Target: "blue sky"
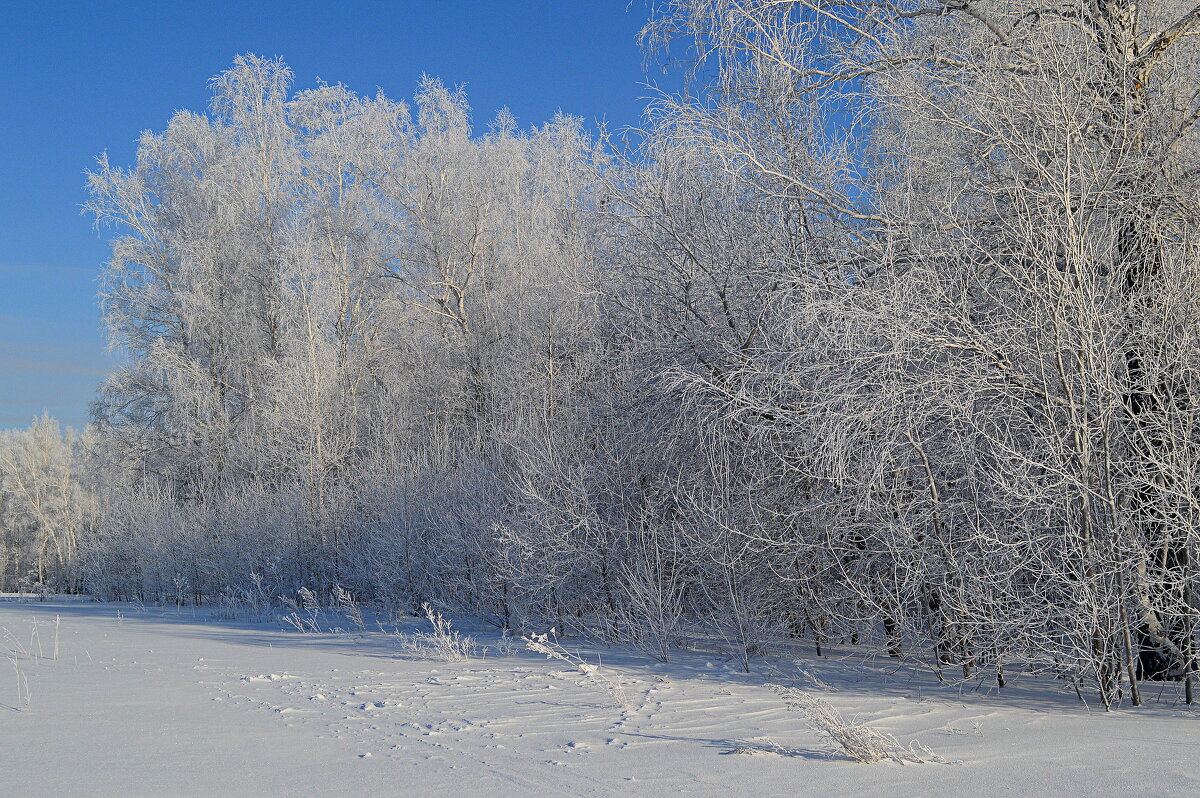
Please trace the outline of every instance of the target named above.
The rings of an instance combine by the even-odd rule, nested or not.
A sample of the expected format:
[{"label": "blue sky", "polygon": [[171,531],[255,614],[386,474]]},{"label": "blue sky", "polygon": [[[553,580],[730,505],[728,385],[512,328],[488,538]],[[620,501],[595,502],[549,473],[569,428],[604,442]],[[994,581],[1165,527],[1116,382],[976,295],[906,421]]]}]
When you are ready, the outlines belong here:
[{"label": "blue sky", "polygon": [[106,258],[108,231],[98,231],[78,210],[85,197],[84,172],[105,149],[115,164],[130,164],[140,130],[162,130],[174,110],[207,108],[209,78],[229,66],[235,53],[284,56],[302,89],[321,78],[369,94],[382,87],[391,97],[409,96],[422,72],[465,86],[479,124],[507,105],[524,125],[544,122],[560,109],[588,120],[605,119],[613,129],[636,123],[648,92],[635,36],[648,15],[647,0],[468,0],[379,2],[190,2],[60,2],[45,0],[32,3],[11,2],[0,30],[0,109],[0,325],[0,428],[23,426],[44,409],[72,427],[86,423],[88,402],[110,365],[95,296],[96,278]]}]

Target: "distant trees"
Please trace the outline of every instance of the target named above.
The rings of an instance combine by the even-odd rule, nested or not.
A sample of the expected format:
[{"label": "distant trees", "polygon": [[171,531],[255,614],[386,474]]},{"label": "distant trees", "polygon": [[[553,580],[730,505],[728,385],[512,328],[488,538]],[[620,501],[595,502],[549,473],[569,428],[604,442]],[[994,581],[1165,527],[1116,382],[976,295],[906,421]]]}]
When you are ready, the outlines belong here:
[{"label": "distant trees", "polygon": [[[522,131],[503,113],[485,136],[472,138],[465,98],[430,78],[421,83],[414,107],[382,97],[360,98],[339,85],[290,94],[290,74],[282,62],[245,56],[215,81],[212,117],[181,112],[163,134],[144,136],[133,169],[116,169],[103,160],[91,179],[91,211],[121,232],[101,291],[113,340],[131,356],[104,387],[95,407],[105,454],[125,478],[113,501],[128,508],[150,500],[174,506],[191,541],[126,589],[156,591],[179,575],[200,595],[213,595],[231,580],[268,570],[288,592],[298,583],[344,581],[394,578],[397,544],[420,560],[408,582],[478,592],[492,577],[497,470],[571,411],[580,376],[594,361],[593,204],[599,154],[577,121],[563,116],[536,130]],[[376,550],[377,523],[397,527],[406,541]],[[224,519],[224,506],[260,507],[248,520]],[[245,558],[234,573],[211,564]],[[363,546],[385,561],[364,566]]]},{"label": "distant trees", "polygon": [[[746,667],[780,635],[871,645],[971,679],[1019,660],[1093,687],[1110,707],[1152,678],[1192,682],[1195,663],[1197,522],[1198,220],[1196,11],[1167,4],[1093,3],[1051,10],[1020,2],[837,4],[679,0],[660,5],[644,41],[697,57],[696,92],[653,103],[635,151],[620,152],[566,116],[524,131],[505,113],[477,134],[463,93],[425,78],[411,104],[328,85],[296,93],[283,63],[245,55],[214,81],[211,114],[178,113],[162,134],[145,134],[131,169],[101,163],[91,178],[91,211],[119,232],[101,290],[113,339],[129,356],[100,392],[88,455],[99,516],[74,562],[90,591],[205,601],[248,583],[275,595],[345,585],[358,595],[414,611],[427,601],[454,603],[510,626],[546,622],[631,641],[661,659],[699,624]],[[66,527],[50,524],[34,546],[52,572]]]},{"label": "distant trees", "polygon": [[79,583],[79,547],[81,537],[86,537],[94,512],[92,498],[84,481],[83,440],[70,430],[63,431],[57,422],[43,413],[28,429],[0,431],[0,591],[35,590],[66,592],[75,590]]}]

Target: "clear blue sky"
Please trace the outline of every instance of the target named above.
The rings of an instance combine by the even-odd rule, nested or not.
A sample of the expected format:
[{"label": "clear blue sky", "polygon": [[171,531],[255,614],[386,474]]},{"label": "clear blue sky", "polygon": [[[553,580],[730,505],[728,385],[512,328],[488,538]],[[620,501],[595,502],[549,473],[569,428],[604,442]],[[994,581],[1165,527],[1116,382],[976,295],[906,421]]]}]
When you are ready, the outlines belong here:
[{"label": "clear blue sky", "polygon": [[400,0],[396,2],[214,1],[68,2],[42,1],[8,3],[0,35],[0,161],[0,428],[22,426],[44,410],[76,428],[86,423],[88,403],[110,365],[95,297],[96,277],[107,256],[107,230],[98,233],[78,209],[85,198],[83,173],[105,149],[115,164],[130,164],[140,130],[162,130],[174,110],[207,108],[207,79],[229,66],[235,53],[283,56],[295,72],[297,88],[311,87],[319,78],[369,94],[382,87],[392,97],[409,96],[422,72],[465,86],[479,124],[507,105],[524,125],[545,122],[559,109],[592,121],[605,118],[613,129],[636,123],[648,92],[635,36],[648,15],[647,0]]}]

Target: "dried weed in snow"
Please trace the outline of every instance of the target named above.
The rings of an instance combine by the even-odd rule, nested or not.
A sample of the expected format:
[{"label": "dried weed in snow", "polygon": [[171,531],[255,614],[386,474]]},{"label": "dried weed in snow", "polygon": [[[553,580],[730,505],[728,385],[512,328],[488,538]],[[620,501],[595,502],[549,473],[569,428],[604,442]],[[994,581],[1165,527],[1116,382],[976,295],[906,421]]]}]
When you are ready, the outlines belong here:
[{"label": "dried weed in snow", "polygon": [[948,764],[946,760],[914,741],[907,748],[891,735],[877,730],[856,720],[844,718],[829,702],[796,689],[773,684],[767,686],[784,698],[788,709],[802,713],[812,729],[826,738],[833,750],[842,752],[855,761],[862,763],[872,763],[884,760],[916,764],[931,763]]}]

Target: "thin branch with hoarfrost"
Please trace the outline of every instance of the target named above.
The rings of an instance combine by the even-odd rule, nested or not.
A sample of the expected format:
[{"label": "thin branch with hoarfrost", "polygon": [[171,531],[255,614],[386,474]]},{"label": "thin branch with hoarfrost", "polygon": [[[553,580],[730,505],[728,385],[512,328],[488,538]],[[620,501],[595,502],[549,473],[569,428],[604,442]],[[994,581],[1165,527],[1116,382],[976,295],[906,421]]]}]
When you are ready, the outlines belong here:
[{"label": "thin branch with hoarfrost", "polygon": [[526,637],[522,637],[528,650],[545,655],[549,659],[553,659],[569,664],[591,683],[602,689],[617,706],[624,710],[629,710],[633,708],[628,699],[618,677],[610,677],[602,671],[602,663],[592,664],[579,655],[568,651],[548,635],[536,633]]}]

